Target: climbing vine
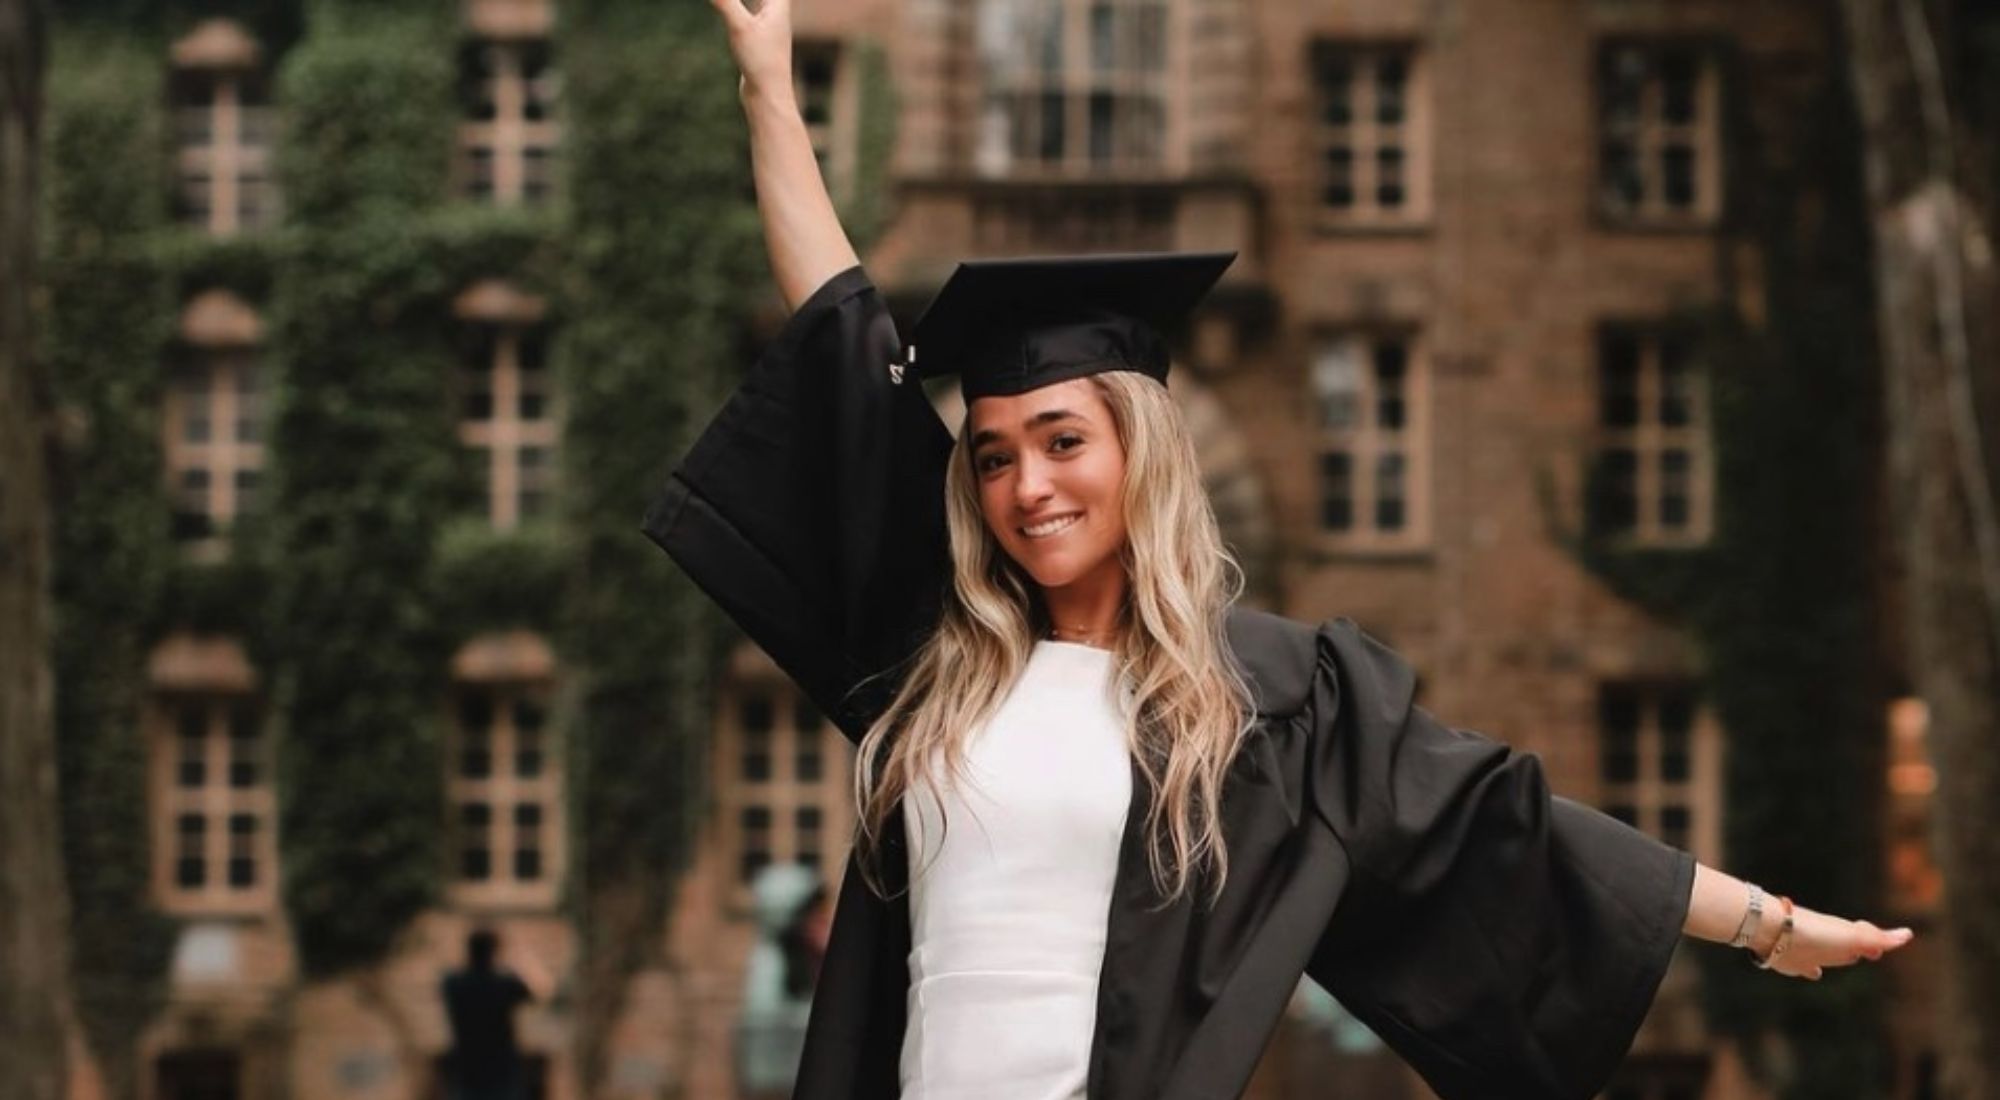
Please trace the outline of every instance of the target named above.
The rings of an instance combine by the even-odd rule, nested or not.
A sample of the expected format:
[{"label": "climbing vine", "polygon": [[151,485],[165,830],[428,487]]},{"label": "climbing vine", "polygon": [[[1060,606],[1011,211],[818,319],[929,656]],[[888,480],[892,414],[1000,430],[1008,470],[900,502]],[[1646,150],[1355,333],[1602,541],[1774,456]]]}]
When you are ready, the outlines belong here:
[{"label": "climbing vine", "polygon": [[[1879,576],[1879,398],[1858,137],[1846,89],[1836,66],[1776,156],[1739,120],[1729,151],[1745,226],[1754,227],[1763,273],[1764,321],[1756,325],[1729,309],[1688,312],[1674,322],[1701,350],[1712,414],[1717,500],[1713,543],[1696,551],[1629,550],[1581,531],[1566,540],[1583,563],[1628,599],[1690,630],[1702,649],[1707,696],[1729,737],[1723,797],[1726,869],[1822,911],[1881,915],[1883,719],[1886,698]],[[1886,1092],[1889,1069],[1883,1019],[1885,991],[1880,971],[1863,966],[1821,983],[1783,981],[1748,967],[1739,952],[1703,951],[1703,1002],[1714,1030],[1737,1038],[1749,1066],[1785,1100],[1825,1100]]]},{"label": "climbing vine", "polygon": [[592,63],[569,70],[569,184],[575,318],[562,334],[564,390],[572,402],[565,437],[565,519],[576,545],[561,649],[584,679],[570,733],[577,867],[574,883],[585,996],[579,1007],[579,1050],[586,1093],[604,1079],[606,1044],[630,977],[653,958],[702,813],[711,672],[719,654],[719,624],[707,604],[637,531],[640,514],[742,364],[746,311],[767,286],[733,68],[712,12],[694,3],[655,8],[602,1],[578,5],[564,31],[563,49]]},{"label": "climbing vine", "polygon": [[145,164],[158,146],[163,121],[152,94],[159,76],[158,50],[98,33],[58,35],[49,84],[44,207],[44,309],[38,322],[64,428],[53,474],[56,716],[61,824],[76,951],[72,953],[79,1016],[108,1085],[127,1092],[135,1079],[136,1036],[162,1002],[174,924],[149,906],[145,748],[136,731],[145,692],[144,658],[173,563],[158,436],[159,374],[147,368],[168,336],[172,312],[171,280],[146,247],[165,217],[163,191],[146,172],[102,172],[102,163]]}]

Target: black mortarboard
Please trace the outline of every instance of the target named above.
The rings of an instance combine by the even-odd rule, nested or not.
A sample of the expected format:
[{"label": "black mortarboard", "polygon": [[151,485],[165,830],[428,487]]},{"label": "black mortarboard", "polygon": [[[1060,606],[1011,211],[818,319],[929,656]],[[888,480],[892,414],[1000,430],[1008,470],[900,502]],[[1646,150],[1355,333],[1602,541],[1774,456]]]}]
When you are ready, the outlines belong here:
[{"label": "black mortarboard", "polygon": [[965,401],[988,395],[1011,395],[1107,370],[1135,370],[1164,383],[1170,358],[1164,335],[1187,316],[1235,258],[1234,251],[1053,256],[961,261],[918,320],[906,351],[906,365],[925,378],[960,374]]}]

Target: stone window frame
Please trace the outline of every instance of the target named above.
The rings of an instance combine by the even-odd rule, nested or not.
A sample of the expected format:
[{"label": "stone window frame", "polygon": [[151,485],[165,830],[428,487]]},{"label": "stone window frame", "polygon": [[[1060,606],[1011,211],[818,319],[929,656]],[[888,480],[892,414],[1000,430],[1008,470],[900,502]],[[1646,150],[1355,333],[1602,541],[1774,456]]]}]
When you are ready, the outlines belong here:
[{"label": "stone window frame", "polygon": [[[240,644],[233,639],[181,633],[164,638],[148,657],[148,695],[140,714],[147,745],[152,842],[151,878],[153,895],[162,911],[179,916],[257,916],[274,912],[278,903],[279,856],[275,759],[266,706],[256,675]],[[190,857],[186,821],[200,821],[194,858],[201,861],[201,883],[182,882],[183,860]],[[238,866],[248,863],[250,882],[232,882]]]},{"label": "stone window frame", "polygon": [[[546,3],[520,5],[517,13],[504,4],[473,4],[459,52],[460,115],[452,171],[452,193],[469,200],[503,206],[536,205],[552,201],[559,183],[556,163],[562,141],[559,67],[550,31],[553,15]],[[469,117],[478,112],[473,97],[492,106],[491,118]],[[477,78],[467,70],[484,54],[485,76]]]},{"label": "stone window frame", "polygon": [[[817,831],[816,869],[824,881],[837,881],[848,852],[855,823],[851,786],[855,753],[853,745],[757,647],[745,641],[733,655],[716,698],[713,772],[722,897],[729,915],[747,918],[753,909],[748,867],[795,861],[806,851],[801,819],[811,814]],[[762,844],[754,843],[749,818],[761,817]],[[810,777],[801,765],[808,759],[816,760],[817,778]],[[801,717],[814,719],[810,730],[801,726]]]},{"label": "stone window frame", "polygon": [[[1584,502],[1586,527],[1594,534],[1625,545],[1659,548],[1683,548],[1704,545],[1712,538],[1716,495],[1708,381],[1695,335],[1671,324],[1656,321],[1609,319],[1598,323],[1593,333],[1592,380],[1592,455]],[[1614,345],[1621,340],[1634,344],[1632,424],[1612,407],[1624,402],[1613,382]],[[1668,423],[1669,368],[1677,362],[1684,387],[1678,403],[1684,423]],[[1685,455],[1681,494],[1669,496],[1668,458]],[[1670,523],[1670,501],[1684,500],[1685,522]],[[1629,454],[1630,493],[1618,487],[1629,475],[1619,470],[1621,453]],[[1624,518],[1628,496],[1632,521]]]},{"label": "stone window frame", "polygon": [[[1310,201],[1315,227],[1326,232],[1419,229],[1429,226],[1433,210],[1432,165],[1433,125],[1428,55],[1414,40],[1322,37],[1309,45],[1307,66],[1311,103],[1309,164]],[[1380,75],[1392,61],[1403,64],[1401,119],[1391,122],[1379,118]],[[1331,70],[1336,59],[1347,61],[1347,121],[1339,124],[1331,119]],[[1402,201],[1386,204],[1381,194],[1383,153],[1398,150]],[[1346,150],[1352,203],[1344,207],[1332,200],[1336,180],[1331,166],[1337,151]]]},{"label": "stone window frame", "polygon": [[[205,19],[170,47],[169,110],[174,136],[174,169],[176,204],[182,220],[219,237],[276,226],[281,216],[281,197],[274,175],[274,152],[279,115],[271,101],[269,75],[262,70],[261,47],[241,25],[225,18]],[[198,96],[207,103],[183,103]]]},{"label": "stone window frame", "polygon": [[[519,630],[474,637],[453,658],[445,718],[444,788],[446,808],[446,894],[452,905],[467,910],[548,911],[558,906],[567,865],[564,757],[554,711],[559,687],[553,650],[545,639],[530,631]],[[484,806],[486,877],[466,875],[468,808]],[[518,719],[524,704],[540,715],[533,740],[534,767],[522,768],[526,739]],[[467,736],[466,720],[474,700],[482,700],[490,721],[479,738]],[[535,871],[524,875],[521,860],[526,853],[534,853]],[[526,825],[520,814],[524,806],[536,809],[534,824]],[[522,844],[522,829],[534,829],[534,843]],[[471,766],[476,752],[484,765]]]},{"label": "stone window frame", "polygon": [[227,290],[212,289],[193,296],[180,314],[177,344],[170,357],[162,404],[164,472],[175,511],[175,534],[191,555],[207,561],[227,554],[227,531],[263,487],[269,418],[270,370],[260,361],[264,328],[254,308]]},{"label": "stone window frame", "polygon": [[[1617,35],[1601,39],[1593,59],[1592,94],[1596,166],[1593,178],[1593,206],[1601,225],[1611,229],[1711,230],[1720,223],[1725,207],[1723,48],[1720,43],[1699,37]],[[1667,116],[1666,61],[1682,58],[1693,66],[1689,117],[1684,122]],[[1668,200],[1669,171],[1664,163],[1670,149],[1685,148],[1692,161],[1689,178],[1694,195],[1684,204]],[[1613,85],[1621,62],[1635,67],[1636,97],[1631,117],[1620,120],[1612,108]],[[1619,149],[1630,149],[1638,199],[1628,197],[1618,182]]]},{"label": "stone window frame", "polygon": [[[979,178],[1021,180],[1169,178],[1185,169],[1186,36],[1191,18],[1184,0],[987,0],[979,9],[973,35],[979,92],[975,110],[973,168]],[[991,14],[1011,5],[1031,36],[1038,20],[1034,7],[1060,9],[1059,66],[1048,66],[1048,39],[989,45],[985,38],[1003,17]],[[1111,54],[1116,58],[1122,46],[1133,51],[1130,62],[1144,49],[1143,33],[1158,33],[1158,64],[1098,66],[1096,12],[1133,10],[1125,21],[1109,15]],[[1120,102],[1153,102],[1159,112],[1156,148],[1133,146],[1131,122],[1121,125]],[[1093,139],[1095,105],[1101,95],[1109,98],[1108,155],[1098,156]],[[1050,97],[1059,107],[1062,147],[1053,157],[1046,149]],[[1158,27],[1142,33],[1139,11],[1158,8]]]},{"label": "stone window frame", "polygon": [[[457,435],[461,444],[484,458],[485,513],[496,530],[509,530],[550,513],[559,486],[559,450],[565,409],[553,359],[553,334],[546,323],[547,301],[504,280],[490,278],[470,286],[455,299],[452,312],[461,325],[461,351],[452,386]],[[541,367],[531,371],[524,366],[524,349],[540,347]],[[538,394],[541,400],[541,416],[523,416],[524,400]],[[485,417],[466,415],[483,402]]]},{"label": "stone window frame", "polygon": [[852,47],[838,37],[800,36],[794,43],[794,78],[796,99],[825,182],[836,201],[844,201],[852,194],[858,158],[859,84]]},{"label": "stone window frame", "polygon": [[[1605,813],[1714,865],[1720,857],[1722,778],[1724,735],[1698,680],[1689,676],[1646,676],[1601,676],[1595,682],[1592,701],[1593,746],[1596,754],[1597,805]],[[1630,699],[1635,718],[1628,765],[1617,766],[1611,749],[1613,736],[1609,710],[1616,695]],[[1681,776],[1669,776],[1667,705],[1676,699],[1686,707]],[[1668,824],[1675,812],[1686,816],[1680,825]]]},{"label": "stone window frame", "polygon": [[[1344,553],[1395,554],[1427,550],[1432,541],[1432,432],[1435,373],[1421,328],[1413,324],[1370,324],[1322,328],[1313,335],[1306,369],[1305,408],[1313,438],[1310,506],[1307,512],[1319,548]],[[1364,347],[1354,401],[1359,418],[1348,428],[1329,425],[1326,408],[1331,392],[1325,385],[1327,356],[1341,345]],[[1405,375],[1401,430],[1385,430],[1379,424],[1382,396],[1377,369],[1384,348],[1401,346]],[[1380,459],[1391,452],[1402,454],[1403,524],[1398,529],[1381,526],[1378,504]],[[1331,464],[1336,455],[1347,456],[1350,492],[1348,511],[1352,524],[1344,529],[1331,525]]]}]

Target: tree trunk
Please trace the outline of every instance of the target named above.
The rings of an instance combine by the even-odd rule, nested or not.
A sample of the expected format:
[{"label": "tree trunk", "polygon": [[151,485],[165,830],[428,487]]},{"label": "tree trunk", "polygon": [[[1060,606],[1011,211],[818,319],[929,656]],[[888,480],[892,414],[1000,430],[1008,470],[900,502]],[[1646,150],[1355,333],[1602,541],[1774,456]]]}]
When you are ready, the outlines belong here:
[{"label": "tree trunk", "polygon": [[47,478],[53,397],[30,332],[30,291],[34,283],[41,88],[47,24],[39,0],[0,0],[0,1022],[0,1097],[55,1100],[65,1093],[71,1020],[66,947],[67,906],[57,825],[51,667],[50,517]]},{"label": "tree trunk", "polygon": [[[1841,0],[1850,65],[1860,109],[1874,234],[1877,307],[1886,377],[1890,498],[1907,580],[1908,629],[1914,682],[1930,709],[1930,744],[1938,775],[1934,839],[1945,883],[1941,952],[1948,1005],[1938,1014],[1945,1094],[1963,1100],[2000,1099],[2000,519],[1994,484],[2000,480],[2000,338],[1993,318],[2000,294],[1993,261],[1991,175],[1953,88],[1964,86],[1952,69],[1958,32],[1942,0]],[[1965,3],[1955,14],[1970,18],[1975,8]]]}]

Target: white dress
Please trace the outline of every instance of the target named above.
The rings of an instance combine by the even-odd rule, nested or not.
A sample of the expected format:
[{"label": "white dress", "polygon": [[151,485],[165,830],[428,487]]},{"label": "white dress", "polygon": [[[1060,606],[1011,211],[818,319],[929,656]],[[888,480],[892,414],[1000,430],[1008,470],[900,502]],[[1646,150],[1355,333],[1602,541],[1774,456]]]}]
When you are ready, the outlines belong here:
[{"label": "white dress", "polygon": [[929,784],[913,789],[904,800],[911,878],[909,899],[912,927],[908,1021],[898,1066],[903,1100],[1070,1100],[1084,1096],[1106,924],[1133,779],[1122,711],[1130,695],[1114,688],[1112,652],[1070,643],[1041,641],[1001,706],[967,748],[967,783],[941,785],[948,829],[940,822]]}]

